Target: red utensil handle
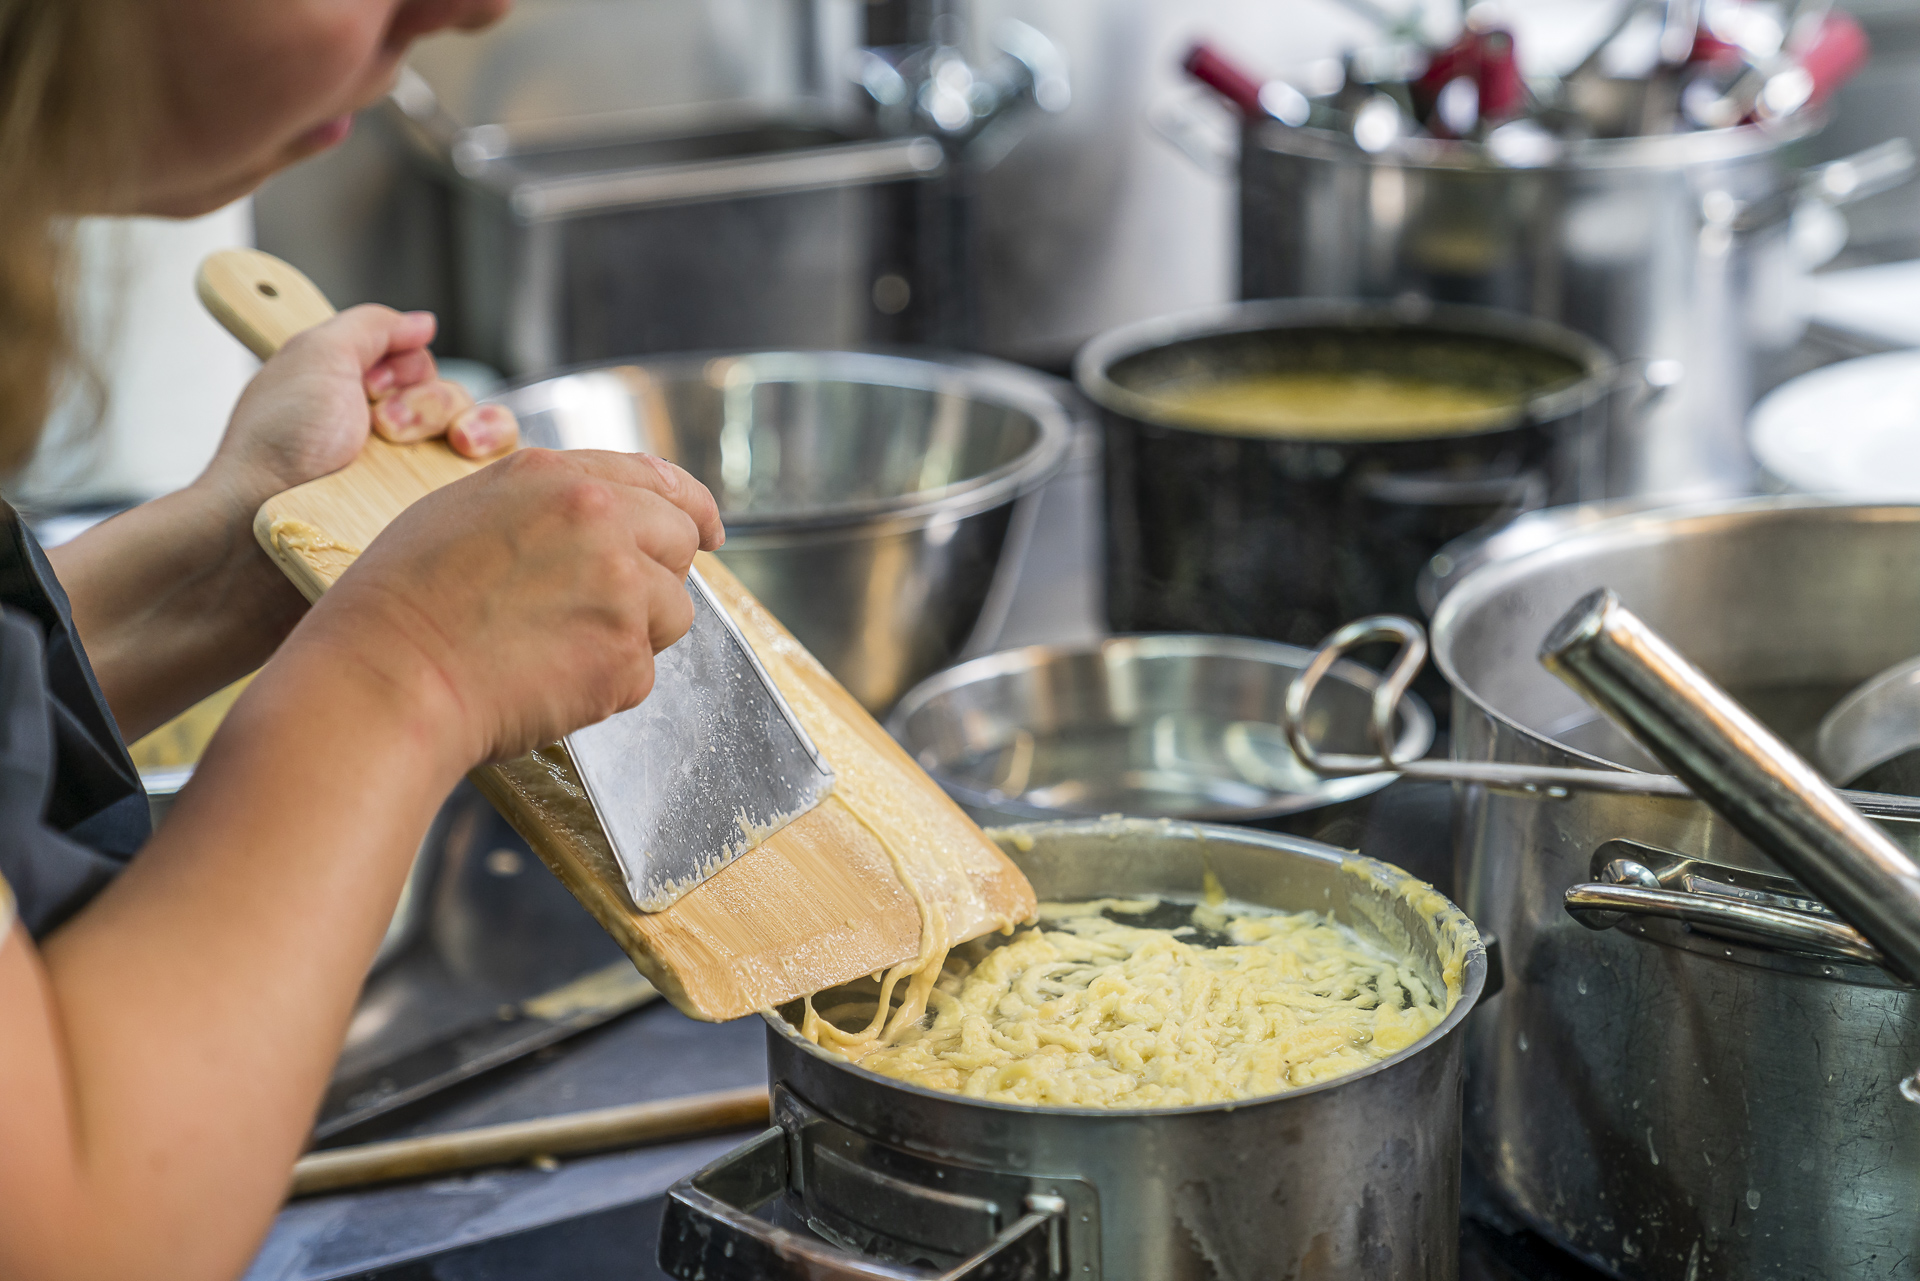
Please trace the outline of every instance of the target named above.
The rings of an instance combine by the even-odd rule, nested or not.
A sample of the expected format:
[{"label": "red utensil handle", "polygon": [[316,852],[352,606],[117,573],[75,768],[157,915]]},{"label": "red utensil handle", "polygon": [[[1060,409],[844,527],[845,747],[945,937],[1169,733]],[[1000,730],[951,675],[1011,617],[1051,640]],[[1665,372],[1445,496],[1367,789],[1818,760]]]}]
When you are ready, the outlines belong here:
[{"label": "red utensil handle", "polygon": [[1809,101],[1816,104],[1825,100],[1852,78],[1867,62],[1871,50],[1867,34],[1858,21],[1845,11],[1833,10],[1826,15],[1815,39],[1797,59],[1812,79]]},{"label": "red utensil handle", "polygon": [[1243,117],[1252,120],[1264,119],[1268,115],[1260,101],[1261,82],[1205,43],[1198,43],[1193,46],[1183,60],[1182,67],[1188,74],[1214,90],[1233,104]]}]

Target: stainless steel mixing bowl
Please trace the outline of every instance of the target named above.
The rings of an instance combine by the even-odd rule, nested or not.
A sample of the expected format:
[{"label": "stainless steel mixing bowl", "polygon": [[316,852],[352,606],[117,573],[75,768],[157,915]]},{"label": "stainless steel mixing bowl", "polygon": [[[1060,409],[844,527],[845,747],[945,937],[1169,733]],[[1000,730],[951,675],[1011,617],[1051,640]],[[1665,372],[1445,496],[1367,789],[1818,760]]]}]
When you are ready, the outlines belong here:
[{"label": "stainless steel mixing bowl", "polygon": [[974,635],[996,631],[1034,514],[1031,498],[1064,461],[1072,432],[1071,394],[1065,384],[1011,364],[956,355],[928,358],[847,351],[681,355],[584,368],[515,387],[497,397],[520,417],[528,441],[552,447],[645,450],[681,463],[713,490],[729,532],[722,558],[768,608],[868,709],[883,711],[917,681],[955,659]]},{"label": "stainless steel mixing bowl", "polygon": [[[1247,822],[1296,815],[1367,796],[1392,780],[1392,774],[1323,779],[1300,766],[1278,726],[1287,688],[1310,654],[1296,646],[1238,637],[1169,634],[1112,638],[1088,645],[1024,647],[965,662],[918,685],[898,703],[887,726],[949,794],[983,824],[1108,814]],[[1351,662],[1338,667],[1309,710],[1316,731],[1364,752],[1374,673]],[[1402,703],[1397,759],[1423,756],[1434,740],[1434,720],[1423,702],[1411,695]]]}]

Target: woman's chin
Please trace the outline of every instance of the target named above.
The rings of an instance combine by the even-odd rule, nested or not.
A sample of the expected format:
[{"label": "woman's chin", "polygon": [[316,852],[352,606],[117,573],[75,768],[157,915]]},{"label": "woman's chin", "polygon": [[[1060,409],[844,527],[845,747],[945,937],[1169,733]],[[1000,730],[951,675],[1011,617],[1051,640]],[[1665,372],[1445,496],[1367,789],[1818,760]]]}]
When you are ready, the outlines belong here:
[{"label": "woman's chin", "polygon": [[333,148],[341,144],[351,134],[354,118],[351,113],[343,114],[310,129],[296,139],[292,147],[294,158],[304,158]]}]

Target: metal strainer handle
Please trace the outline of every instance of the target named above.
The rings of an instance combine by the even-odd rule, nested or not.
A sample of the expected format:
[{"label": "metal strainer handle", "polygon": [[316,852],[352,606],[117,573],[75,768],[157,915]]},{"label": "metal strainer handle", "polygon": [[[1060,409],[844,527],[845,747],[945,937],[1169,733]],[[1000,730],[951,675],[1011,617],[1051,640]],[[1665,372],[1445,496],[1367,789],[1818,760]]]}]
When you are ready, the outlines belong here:
[{"label": "metal strainer handle", "polygon": [[[1284,705],[1282,727],[1289,745],[1302,764],[1322,775],[1366,774],[1402,768],[1403,763],[1393,759],[1395,721],[1401,699],[1424,664],[1429,647],[1423,627],[1412,619],[1393,615],[1375,615],[1357,619],[1339,628],[1315,651],[1306,667],[1290,683]],[[1334,666],[1358,646],[1381,641],[1396,641],[1401,646],[1373,692],[1368,733],[1379,754],[1372,757],[1334,753],[1321,754],[1310,741],[1306,728],[1306,712],[1318,684]]]},{"label": "metal strainer handle", "polygon": [[[1322,776],[1344,776],[1392,771],[1414,779],[1478,784],[1505,790],[1562,795],[1578,790],[1683,797],[1692,795],[1676,777],[1625,770],[1599,770],[1440,759],[1401,760],[1394,758],[1394,727],[1400,703],[1430,652],[1426,634],[1419,622],[1399,615],[1373,615],[1349,622],[1326,639],[1289,685],[1281,714],[1281,728],[1292,751],[1307,768]],[[1322,752],[1313,745],[1307,730],[1307,711],[1321,680],[1358,647],[1388,640],[1401,646],[1373,691],[1368,734],[1379,754],[1372,756]]]}]

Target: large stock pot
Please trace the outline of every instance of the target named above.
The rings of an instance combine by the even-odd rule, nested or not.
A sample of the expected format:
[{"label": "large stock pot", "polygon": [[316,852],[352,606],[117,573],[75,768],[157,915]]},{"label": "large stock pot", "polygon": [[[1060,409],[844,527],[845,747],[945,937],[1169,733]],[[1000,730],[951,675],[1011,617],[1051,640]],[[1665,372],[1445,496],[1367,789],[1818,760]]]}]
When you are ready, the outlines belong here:
[{"label": "large stock pot", "polygon": [[[1920,1064],[1920,994],[1869,963],[1790,941],[1737,920],[1746,904],[1833,918],[1698,800],[1588,792],[1557,796],[1467,787],[1457,819],[1457,880],[1474,921],[1501,939],[1508,982],[1470,1029],[1467,1150],[1505,1202],[1528,1222],[1612,1274],[1638,1281],[1914,1277],[1920,1230],[1920,1109],[1900,1085]],[[1920,505],[1868,507],[1773,499],[1627,514],[1572,529],[1558,543],[1473,571],[1441,600],[1433,622],[1434,657],[1455,688],[1452,749],[1457,759],[1596,768],[1659,768],[1535,659],[1543,635],[1582,594],[1604,585],[1803,751],[1820,716],[1854,684],[1920,648]],[[1569,890],[1605,881],[1667,890],[1690,923],[1648,916],[1569,915]],[[1877,814],[1903,845],[1918,845],[1914,802],[1886,797]]]},{"label": "large stock pot", "polygon": [[1804,111],[1772,125],[1638,136],[1604,136],[1556,145],[1536,135],[1527,147],[1407,136],[1368,152],[1347,133],[1264,121],[1245,129],[1239,159],[1241,297],[1345,296],[1389,298],[1411,293],[1441,301],[1507,308],[1558,322],[1599,340],[1624,361],[1651,363],[1672,389],[1637,412],[1616,414],[1609,443],[1609,495],[1701,496],[1745,492],[1752,471],[1743,422],[1765,364],[1791,348],[1805,328],[1810,300],[1807,273],[1844,240],[1844,226],[1828,207],[1900,183],[1912,169],[1912,149],[1899,140],[1817,170],[1802,171],[1801,144],[1822,122]]},{"label": "large stock pot", "polygon": [[[1105,424],[1107,589],[1109,620],[1118,632],[1166,630],[1251,635],[1311,647],[1353,615],[1415,609],[1415,581],[1430,557],[1455,538],[1534,508],[1598,497],[1602,480],[1601,438],[1618,372],[1603,348],[1556,325],[1478,308],[1306,299],[1237,304],[1125,326],[1098,336],[1078,355],[1075,378]],[[1474,432],[1436,426],[1387,437],[1337,434],[1270,436],[1196,425],[1172,412],[1164,396],[1219,380],[1280,372],[1402,375],[1508,393],[1512,412]]]},{"label": "large stock pot", "polygon": [[1290,1093],[1232,1104],[1154,1110],[1091,1110],[1013,1106],[927,1090],[870,1073],[821,1052],[796,1033],[797,1007],[766,1015],[775,1126],[672,1190],[661,1234],[661,1265],[678,1278],[904,1278],[928,1275],[902,1265],[934,1266],[953,1281],[1162,1281],[1202,1277],[1236,1281],[1292,1276],[1361,1281],[1442,1281],[1458,1275],[1460,1028],[1486,983],[1487,959],[1472,925],[1450,904],[1420,906],[1403,892],[1419,885],[1396,868],[1298,838],[1233,828],[1151,820],[1102,820],[1008,828],[997,835],[1045,900],[1163,894],[1197,900],[1209,869],[1233,898],[1274,907],[1324,910],[1363,931],[1396,939],[1434,983],[1447,956],[1465,955],[1461,997],[1440,1025],[1404,1052],[1355,1074]]}]

